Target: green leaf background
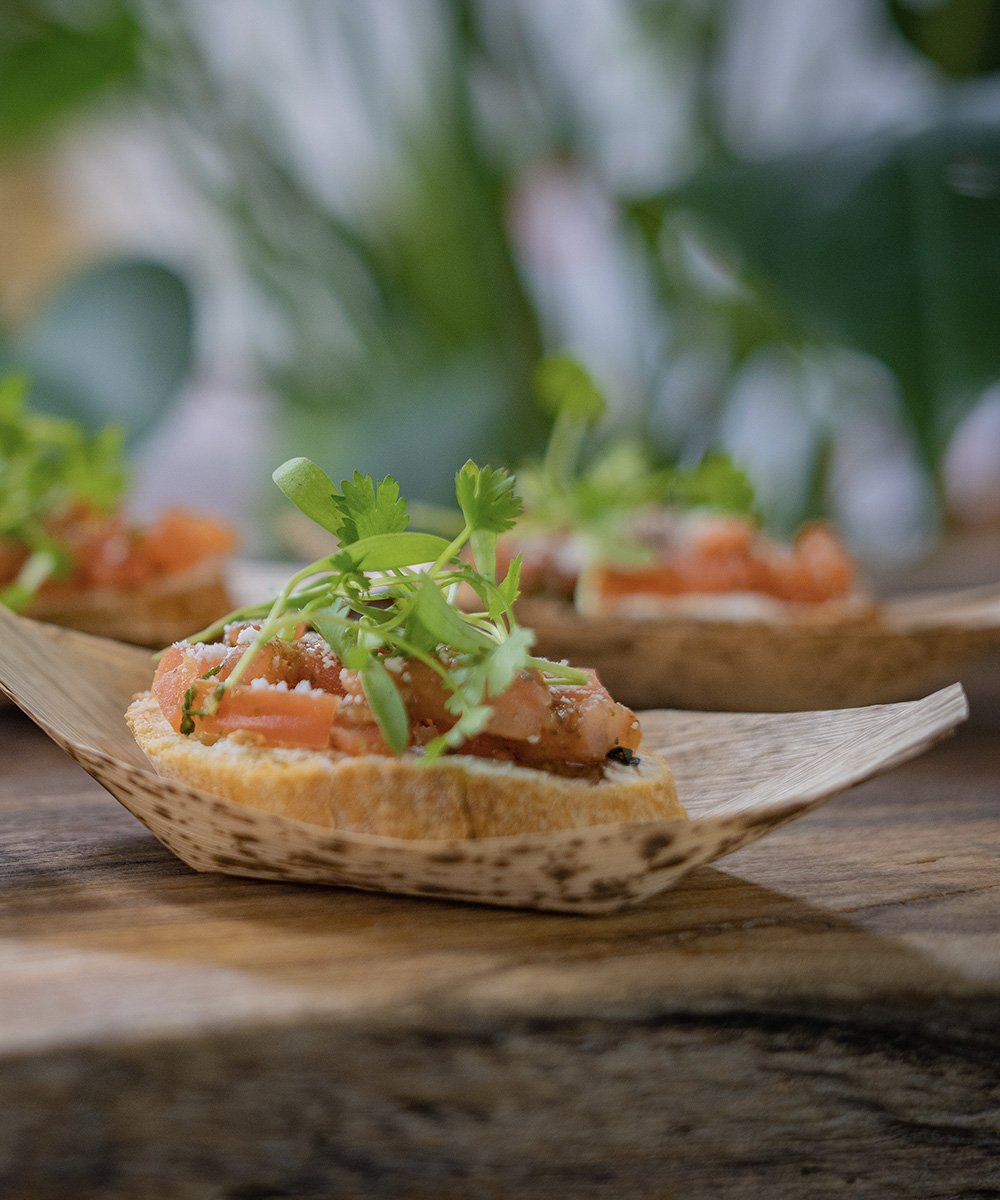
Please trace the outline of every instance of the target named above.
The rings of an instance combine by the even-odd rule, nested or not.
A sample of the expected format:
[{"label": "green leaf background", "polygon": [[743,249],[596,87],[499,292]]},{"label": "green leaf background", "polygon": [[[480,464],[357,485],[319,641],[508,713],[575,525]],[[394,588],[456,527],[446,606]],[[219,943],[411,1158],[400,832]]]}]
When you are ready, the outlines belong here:
[{"label": "green leaf background", "polygon": [[[151,9],[128,0],[103,0],[73,10],[37,0],[11,0],[0,28],[0,150],[34,144],[82,116],[139,101],[184,137],[217,151],[227,166],[220,174],[196,153],[183,161],[191,181],[232,233],[246,277],[282,328],[286,352],[261,356],[258,364],[283,405],[276,459],[306,447],[334,479],[393,474],[412,497],[449,504],[455,466],[466,459],[517,464],[542,450],[548,426],[531,390],[544,351],[559,350],[538,299],[526,285],[511,227],[511,195],[535,163],[561,163],[598,179],[659,293],[660,314],[671,331],[658,362],[644,365],[645,411],[631,412],[629,428],[663,463],[682,449],[656,433],[657,378],[689,338],[718,333],[731,355],[696,431],[700,454],[716,437],[736,370],[759,346],[844,346],[878,358],[895,374],[912,434],[929,472],[936,470],[951,432],[984,387],[1000,377],[997,325],[1000,314],[1000,113],[964,118],[963,89],[995,81],[1000,64],[1000,6],[993,0],[887,0],[875,7],[889,36],[931,65],[939,79],[939,108],[919,128],[816,147],[769,162],[741,162],[728,142],[715,84],[724,66],[732,6],[722,1],[640,0],[627,7],[637,37],[691,81],[692,172],[667,194],[634,195],[601,176],[588,109],[532,49],[517,15],[507,14],[509,37],[502,45],[484,7],[470,0],[436,0],[426,10],[443,50],[426,85],[433,101],[418,115],[404,112],[394,132],[393,172],[359,212],[323,203],[295,171],[263,113],[230,97],[176,0]],[[124,260],[88,268],[29,328],[0,330],[0,366],[29,369],[38,406],[90,422],[124,421],[133,440],[149,430],[172,401],[192,361],[193,302],[186,281],[162,263]],[[723,296],[692,288],[664,247],[671,221],[691,213],[708,241],[727,246],[740,287]],[[486,78],[523,116],[513,150],[493,138],[477,89]],[[363,63],[370,46],[366,24],[347,5],[337,16],[351,62]],[[378,77],[358,70],[360,102],[376,112],[383,101]]]},{"label": "green leaf background", "polygon": [[732,164],[704,174],[668,200],[695,210],[727,235],[759,288],[811,337],[877,356],[895,373],[915,435],[929,465],[936,463],[957,421],[983,387],[1000,376],[1000,270],[1000,126],[947,122],[913,134],[848,143],[763,164]]}]

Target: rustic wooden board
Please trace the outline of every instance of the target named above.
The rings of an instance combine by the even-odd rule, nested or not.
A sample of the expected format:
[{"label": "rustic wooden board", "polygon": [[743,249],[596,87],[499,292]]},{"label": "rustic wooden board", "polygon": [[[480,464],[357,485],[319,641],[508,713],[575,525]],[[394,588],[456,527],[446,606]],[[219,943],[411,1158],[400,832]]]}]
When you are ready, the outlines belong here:
[{"label": "rustic wooden board", "polygon": [[0,716],[0,805],[4,834],[0,868],[0,1194],[6,1197],[156,1198],[377,1197],[834,1197],[986,1197],[1000,1194],[1000,748],[994,731],[975,728],[715,866],[699,869],[669,893],[616,916],[581,919],[199,874],[188,870],[18,713]]}]

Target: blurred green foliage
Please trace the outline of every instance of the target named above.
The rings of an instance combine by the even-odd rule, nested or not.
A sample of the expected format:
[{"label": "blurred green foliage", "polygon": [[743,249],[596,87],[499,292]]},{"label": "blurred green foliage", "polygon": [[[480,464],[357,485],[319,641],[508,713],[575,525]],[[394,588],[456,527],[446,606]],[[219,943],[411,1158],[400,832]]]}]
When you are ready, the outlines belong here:
[{"label": "blurred green foliage", "polygon": [[84,269],[67,280],[42,312],[26,325],[0,331],[0,378],[12,372],[26,377],[31,408],[79,423],[92,431],[110,423],[122,427],[131,443],[144,434],[169,407],[190,370],[193,357],[193,298],[184,279],[168,267],[146,259],[128,258],[102,262]]},{"label": "blurred green foliage", "polygon": [[28,0],[4,0],[0,29],[0,147],[9,148],[38,137],[81,106],[114,89],[134,83],[138,77],[142,29],[135,15],[122,3],[83,3],[58,9]]},{"label": "blurred green foliage", "polygon": [[[729,235],[758,290],[783,312],[802,338],[835,343],[879,358],[894,372],[920,450],[931,469],[937,463],[958,420],[987,384],[1000,377],[1000,271],[1000,126],[947,121],[919,132],[862,140],[765,163],[734,163],[711,168],[662,202],[664,211],[677,206],[695,210]],[[771,332],[761,323],[762,339]]]},{"label": "blurred green foliage", "polygon": [[[962,87],[1000,67],[1000,5],[994,0],[873,0],[889,29],[933,63],[941,79],[939,112],[921,128],[811,148],[771,162],[742,162],[726,134],[718,87],[733,10],[727,0],[621,0],[633,32],[683,76],[692,153],[687,181],[658,195],[635,195],[611,181],[594,152],[590,112],[533,42],[520,10],[468,0],[429,0],[424,10],[438,47],[424,82],[428,103],[386,117],[385,80],[374,70],[370,22],[350,3],[323,9],[342,39],[360,107],[391,128],[391,160],[362,203],[332,199],[305,177],[261,94],[242,92],[219,68],[186,3],[94,2],[76,9],[39,0],[16,0],[0,37],[0,142],[36,134],[84,103],[130,89],[160,126],[184,169],[226,224],[250,284],[280,334],[258,350],[259,365],[282,403],[285,452],[307,448],[338,479],[359,465],[376,475],[392,473],[408,492],[430,501],[449,499],[452,472],[467,456],[514,463],[542,450],[547,423],[532,399],[532,374],[545,353],[560,349],[539,299],[526,282],[510,213],[511,196],[529,170],[541,163],[575,166],[600,185],[630,253],[640,254],[666,329],[658,361],[639,370],[649,406],[631,424],[667,460],[686,448],[653,434],[652,407],[672,397],[657,391],[666,365],[690,346],[723,346],[726,365],[702,414],[701,450],[712,443],[739,367],[761,348],[843,346],[878,358],[894,373],[915,444],[932,472],[956,423],[984,386],[1000,376],[1000,220],[1000,113],[973,122],[956,116]],[[86,370],[66,363],[107,334],[88,333],[88,305],[69,300],[20,346],[52,404],[88,409],[103,395],[116,416],[148,368],[151,397],[164,395],[185,360],[190,317],[178,287],[148,265],[92,283],[106,288],[108,320],[122,321],[135,358],[67,400],[103,356],[95,351]],[[488,119],[480,88],[485,79],[509,107],[506,143]],[[818,443],[807,505],[821,504],[828,446]],[[724,286],[687,268],[700,255],[719,263]],[[288,5],[307,34],[314,10]],[[148,425],[156,405],[136,409],[136,426]],[[163,362],[150,351],[162,339]]]},{"label": "blurred green foliage", "polygon": [[929,4],[924,0],[889,0],[889,12],[897,28],[917,48],[948,76],[961,79],[1000,70],[1000,7],[995,0],[938,0]]},{"label": "blurred green foliage", "polygon": [[[632,203],[631,214],[658,263],[656,274],[664,300],[679,316],[674,346],[723,334],[735,368],[761,347],[780,344],[807,352],[834,345],[874,356],[894,372],[908,429],[932,479],[956,425],[1000,372],[1000,109],[974,118],[959,116],[960,81],[943,86],[935,116],[918,127],[821,145],[766,162],[739,161],[718,137],[710,138],[704,165],[678,190]],[[972,79],[1000,69],[1000,4],[995,0],[941,0],[937,3],[888,0],[884,11],[897,30],[951,80]],[[687,236],[723,264],[731,286],[702,289],[685,277],[675,241]],[[819,441],[802,515],[813,515],[822,505],[829,444]]]},{"label": "blurred green foliage", "polygon": [[[67,279],[39,316],[20,328],[0,329],[0,375],[21,371],[28,381],[31,407],[98,429],[108,423],[120,425],[132,440],[145,432],[171,403],[190,368],[193,354],[193,299],[187,284],[175,271],[147,259],[127,258],[93,264]],[[111,96],[133,94],[139,84],[143,31],[138,15],[118,0],[56,6],[27,0],[5,0],[0,29],[0,150],[17,153],[60,128],[62,122]]]},{"label": "blurred green foliage", "polygon": [[172,401],[190,369],[193,353],[193,301],[186,282],[174,271],[154,261],[131,258],[97,263],[70,278],[39,316],[22,328],[0,333],[0,374],[16,369],[29,379],[32,407],[81,422],[94,430],[110,422],[122,426],[132,441],[147,431]]},{"label": "blurred green foliage", "polygon": [[[147,84],[150,101],[185,125],[197,145],[215,147],[225,162],[224,171],[180,136],[175,143],[183,163],[231,228],[253,287],[280,328],[283,349],[260,362],[285,407],[282,428],[288,454],[307,445],[337,479],[361,465],[375,475],[394,474],[406,491],[431,501],[449,501],[455,464],[472,455],[509,461],[544,438],[544,424],[531,401],[530,376],[543,350],[538,314],[520,277],[507,219],[510,179],[491,153],[476,122],[469,86],[473,65],[482,52],[471,3],[437,5],[444,47],[426,115],[401,117],[389,177],[362,209],[338,208],[309,187],[253,108],[226,100],[204,44],[193,36],[180,6],[164,2],[150,33],[153,50]],[[361,71],[359,103],[379,109],[381,80],[368,80]],[[341,21],[344,38],[358,37],[357,56],[362,63],[371,49],[346,14]]]}]

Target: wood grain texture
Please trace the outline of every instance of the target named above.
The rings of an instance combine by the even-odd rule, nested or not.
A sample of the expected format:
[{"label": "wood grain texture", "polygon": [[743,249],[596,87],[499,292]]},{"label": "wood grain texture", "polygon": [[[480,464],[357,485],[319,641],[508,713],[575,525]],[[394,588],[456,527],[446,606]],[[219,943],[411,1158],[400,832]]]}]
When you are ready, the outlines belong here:
[{"label": "wood grain texture", "polygon": [[0,877],[0,1190],[5,1197],[158,1200],[366,1197],[642,1197],[996,1197],[1000,1188],[1000,746],[995,731],[974,729],[712,867],[698,869],[671,892],[622,914],[586,920],[199,874],[189,871],[19,714],[0,716],[0,807],[4,832]]}]

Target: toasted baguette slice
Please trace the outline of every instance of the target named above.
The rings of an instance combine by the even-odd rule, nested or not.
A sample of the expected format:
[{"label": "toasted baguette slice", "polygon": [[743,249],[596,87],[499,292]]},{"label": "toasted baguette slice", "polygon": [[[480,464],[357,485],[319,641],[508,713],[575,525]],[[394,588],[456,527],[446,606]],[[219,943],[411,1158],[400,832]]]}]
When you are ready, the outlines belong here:
[{"label": "toasted baguette slice", "polygon": [[571,778],[536,769],[468,755],[447,756],[425,767],[413,755],[348,757],[332,752],[262,747],[226,737],[210,744],[174,732],[155,701],[148,693],[133,702],[126,715],[133,734],[159,774],[235,802],[329,828],[407,839],[441,839],[486,837],[684,816],[668,764],[658,757],[640,750],[638,764],[628,766],[611,761],[600,768],[601,778]]},{"label": "toasted baguette slice", "polygon": [[160,648],[210,624],[233,608],[223,577],[223,561],[217,557],[201,561],[186,570],[166,575],[134,588],[80,588],[70,596],[64,592],[55,599],[38,597],[27,614],[33,618],[88,633],[153,648]]}]

